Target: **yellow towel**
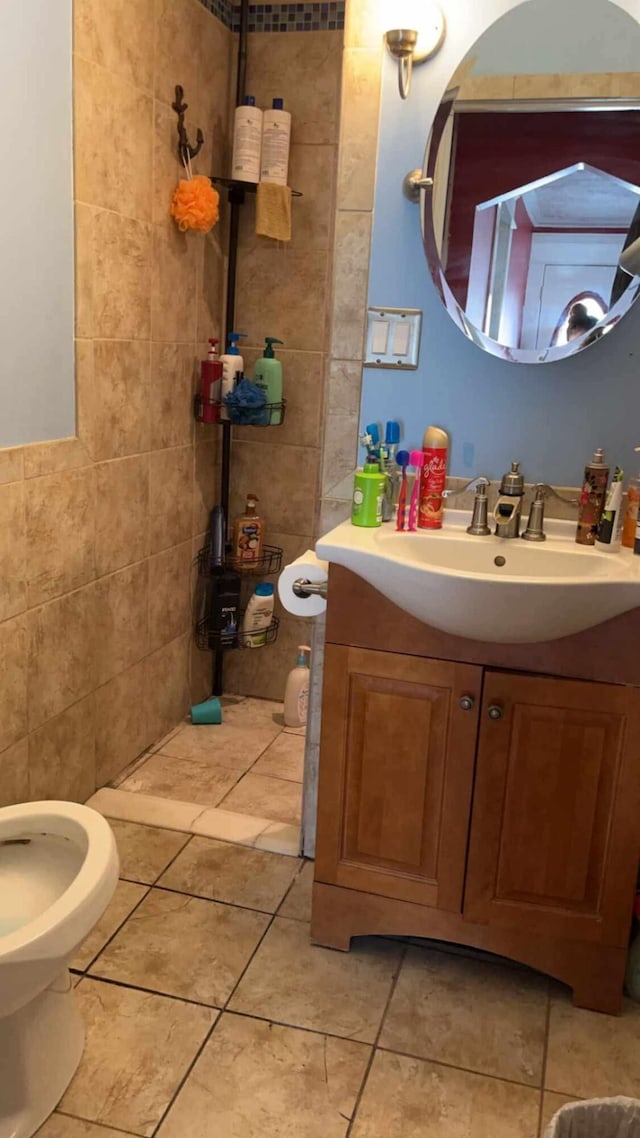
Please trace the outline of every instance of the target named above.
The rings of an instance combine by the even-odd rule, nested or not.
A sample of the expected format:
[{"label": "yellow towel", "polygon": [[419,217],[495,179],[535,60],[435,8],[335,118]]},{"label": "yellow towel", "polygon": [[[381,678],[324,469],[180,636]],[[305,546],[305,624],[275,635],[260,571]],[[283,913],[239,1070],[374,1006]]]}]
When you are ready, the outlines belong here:
[{"label": "yellow towel", "polygon": [[287,242],[291,240],[291,191],[289,187],[271,183],[261,182],[257,188],[256,219],[256,234],[277,240]]}]

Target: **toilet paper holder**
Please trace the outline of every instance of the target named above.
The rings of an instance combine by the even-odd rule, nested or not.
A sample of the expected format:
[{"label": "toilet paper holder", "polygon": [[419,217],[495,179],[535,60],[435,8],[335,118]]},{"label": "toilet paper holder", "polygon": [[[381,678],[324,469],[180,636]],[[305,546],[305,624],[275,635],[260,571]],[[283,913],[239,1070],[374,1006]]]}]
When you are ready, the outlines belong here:
[{"label": "toilet paper holder", "polygon": [[293,592],[298,598],[305,599],[313,595],[318,595],[326,600],[329,582],[325,581],[317,583],[313,583],[304,578],[299,578],[293,583],[292,588]]}]

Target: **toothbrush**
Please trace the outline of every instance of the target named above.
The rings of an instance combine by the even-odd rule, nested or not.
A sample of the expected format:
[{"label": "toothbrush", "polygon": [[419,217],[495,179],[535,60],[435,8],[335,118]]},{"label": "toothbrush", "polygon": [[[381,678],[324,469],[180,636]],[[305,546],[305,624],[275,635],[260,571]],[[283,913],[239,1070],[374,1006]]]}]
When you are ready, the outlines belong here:
[{"label": "toothbrush", "polygon": [[398,502],[396,526],[397,531],[404,531],[405,527],[406,513],[407,479],[407,470],[410,460],[410,455],[408,451],[403,450],[398,452],[396,459],[397,465],[401,467],[402,471],[402,479]]},{"label": "toothbrush", "polygon": [[415,475],[411,498],[409,514],[409,532],[416,532],[416,521],[418,510],[421,477],[421,473],[424,462],[424,455],[422,451],[412,450],[410,456],[410,464],[415,467]]}]

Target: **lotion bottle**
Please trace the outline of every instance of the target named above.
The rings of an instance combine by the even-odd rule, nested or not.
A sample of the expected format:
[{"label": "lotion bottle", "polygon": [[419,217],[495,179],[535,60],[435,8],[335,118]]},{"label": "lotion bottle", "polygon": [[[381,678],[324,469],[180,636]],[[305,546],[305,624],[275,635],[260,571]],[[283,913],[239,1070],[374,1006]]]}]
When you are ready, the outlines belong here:
[{"label": "lotion bottle", "polygon": [[283,391],[282,363],[274,356],[273,344],[282,344],[282,340],[272,337],[266,337],[263,356],[256,361],[254,369],[254,384],[265,393],[267,408],[264,413],[264,420],[263,425],[279,425],[282,421],[282,409],[270,410],[269,408],[282,403]]},{"label": "lotion bottle", "polygon": [[220,394],[221,401],[220,416],[223,420],[229,420],[229,412],[225,402],[226,395],[232,392],[236,385],[238,373],[242,375],[244,371],[244,361],[238,350],[237,344],[238,340],[247,334],[233,332],[228,335],[228,348],[226,353],[220,356],[220,361],[222,365],[222,374]]},{"label": "lotion bottle", "polygon": [[296,667],[289,673],[286,684],[284,703],[284,721],[286,727],[301,727],[306,725],[307,720],[310,676],[309,660],[311,648],[304,645],[298,647],[298,654]]},{"label": "lotion bottle", "polygon": [[287,185],[291,130],[291,114],[283,109],[283,98],[273,98],[272,110],[266,110],[263,115],[262,138],[261,181],[283,185]]},{"label": "lotion bottle", "polygon": [[232,179],[258,184],[260,177],[263,114],[261,110],[255,106],[255,97],[247,94],[242,105],[236,107],[234,120],[233,150],[231,175]]},{"label": "lotion bottle", "polygon": [[254,592],[250,598],[242,621],[243,645],[252,648],[259,647],[266,644],[267,631],[273,619],[274,603],[274,584],[263,582],[257,585]]},{"label": "lotion bottle", "polygon": [[233,537],[233,559],[234,567],[239,570],[251,569],[262,556],[264,533],[264,520],[258,516],[256,508],[259,498],[254,494],[247,494],[245,513],[235,519]]}]

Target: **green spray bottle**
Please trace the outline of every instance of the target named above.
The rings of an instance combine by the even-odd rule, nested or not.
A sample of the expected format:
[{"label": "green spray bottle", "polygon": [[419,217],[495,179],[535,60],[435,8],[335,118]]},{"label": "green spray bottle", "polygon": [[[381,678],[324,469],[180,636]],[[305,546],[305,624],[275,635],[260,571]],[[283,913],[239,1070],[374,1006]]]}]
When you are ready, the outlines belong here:
[{"label": "green spray bottle", "polygon": [[352,502],[351,521],[353,525],[370,528],[381,526],[382,522],[383,504],[386,487],[387,476],[380,468],[380,463],[376,455],[369,455],[362,471],[355,472],[354,489]]},{"label": "green spray bottle", "polygon": [[[282,404],[283,396],[283,382],[281,362],[275,358],[273,344],[282,344],[282,340],[272,337],[266,337],[264,353],[255,363],[254,372],[254,384],[264,392],[267,406]],[[280,406],[273,410],[265,410],[263,425],[279,425],[282,421],[284,409]]]}]

